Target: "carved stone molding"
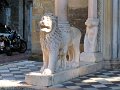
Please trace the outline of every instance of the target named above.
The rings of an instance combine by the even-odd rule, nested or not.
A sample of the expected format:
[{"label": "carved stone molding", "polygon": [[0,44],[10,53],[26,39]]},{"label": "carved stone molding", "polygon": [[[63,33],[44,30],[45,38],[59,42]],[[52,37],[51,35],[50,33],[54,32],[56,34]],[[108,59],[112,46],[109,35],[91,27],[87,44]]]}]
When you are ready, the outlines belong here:
[{"label": "carved stone molding", "polygon": [[85,23],[86,26],[87,24],[87,27],[91,27],[98,26],[99,23],[99,19],[92,18],[88,18]]}]

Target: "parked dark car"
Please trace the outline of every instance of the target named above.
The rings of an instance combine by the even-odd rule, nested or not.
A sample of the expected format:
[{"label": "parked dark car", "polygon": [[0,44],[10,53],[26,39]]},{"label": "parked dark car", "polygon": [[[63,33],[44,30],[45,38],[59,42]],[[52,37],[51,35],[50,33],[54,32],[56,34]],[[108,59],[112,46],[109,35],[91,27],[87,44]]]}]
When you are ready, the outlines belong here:
[{"label": "parked dark car", "polygon": [[5,25],[1,24],[0,25],[0,52],[6,53],[6,54],[10,56],[11,54],[12,56],[12,52],[16,51],[20,53],[24,53],[27,49],[27,45],[26,41],[22,39],[22,37],[18,34],[17,33],[15,30],[13,30],[9,27]]}]

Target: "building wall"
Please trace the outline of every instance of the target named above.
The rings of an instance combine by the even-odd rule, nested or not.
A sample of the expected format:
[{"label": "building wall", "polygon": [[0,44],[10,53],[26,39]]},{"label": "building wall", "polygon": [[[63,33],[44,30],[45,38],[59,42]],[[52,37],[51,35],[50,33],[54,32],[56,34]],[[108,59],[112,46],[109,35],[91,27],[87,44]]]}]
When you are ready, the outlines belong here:
[{"label": "building wall", "polygon": [[120,1],[118,0],[104,0],[103,2],[104,8],[103,23],[104,27],[103,25],[102,38],[102,48],[103,58],[105,62],[105,68],[114,68],[112,69],[120,68],[120,63],[119,52],[120,48],[119,50],[120,46],[119,48],[120,44],[120,40],[119,37],[120,31],[119,33],[120,29],[119,30],[120,26],[120,17],[118,16],[120,16],[119,12],[120,14],[119,8],[118,8],[120,4]]},{"label": "building wall", "polygon": [[33,0],[33,8],[32,12],[33,10],[32,15],[33,13],[32,18],[32,41],[31,39],[32,43],[32,53],[40,54],[41,50],[40,48],[40,44],[39,29],[39,22],[41,18],[42,15],[43,17],[44,13],[54,13],[54,8],[55,4],[54,6],[54,0]]},{"label": "building wall", "polygon": [[0,18],[0,23],[5,24],[5,19],[4,15],[5,17],[5,12],[1,12],[3,13],[0,13],[0,17],[4,17],[2,18]]},{"label": "building wall", "polygon": [[[20,28],[22,27],[22,23],[18,23],[24,20],[20,17],[24,16],[22,14],[24,13],[19,11],[22,11],[23,7],[22,9],[23,5],[22,1],[24,0],[22,0],[18,1],[20,0],[8,0],[9,5],[10,6],[6,8],[0,15],[0,16],[4,18],[0,18],[0,21],[1,23],[9,25],[11,28],[16,29],[16,31],[20,34],[24,34],[20,31],[24,31]],[[9,22],[6,20],[9,19]],[[8,12],[6,11],[9,10]]]},{"label": "building wall", "polygon": [[19,1],[13,0],[12,0],[8,3],[10,3],[11,13],[11,25],[13,25],[18,29],[19,24],[18,20],[19,22],[19,6],[18,8],[19,4]]},{"label": "building wall", "polygon": [[84,38],[86,31],[86,27],[85,23],[88,17],[88,0],[68,0],[68,20],[71,26],[77,27],[77,28],[81,30],[82,34],[81,42],[80,47],[80,51],[83,52],[84,50],[83,43],[84,45]]},{"label": "building wall", "polygon": [[18,31],[21,35],[23,38],[23,0],[21,0],[19,1],[19,5],[18,9],[19,7],[19,13],[18,11],[19,17],[19,24]]},{"label": "building wall", "polygon": [[[71,26],[74,26],[80,29],[81,29],[83,36],[85,33],[86,27],[85,23],[87,19],[88,15],[88,0],[74,0],[76,1],[72,0],[69,0],[68,7],[68,19]],[[82,44],[83,42],[83,37],[82,39]]]},{"label": "building wall", "polygon": [[10,16],[9,18],[10,22],[8,23],[5,22],[7,21],[6,18],[8,13],[6,12],[5,11],[0,14],[1,17],[4,17],[2,18],[0,18],[0,22],[4,23],[2,24],[6,24],[8,25],[13,29],[17,31],[17,33],[21,35],[28,44],[28,49],[30,49],[30,47],[31,47],[29,43],[32,41],[30,40],[28,40],[30,36],[31,31],[30,30],[30,26],[31,28],[29,20],[30,19],[29,17],[30,15],[28,11],[30,10],[30,6],[31,6],[29,2],[27,1],[29,0],[8,0],[10,12]]}]

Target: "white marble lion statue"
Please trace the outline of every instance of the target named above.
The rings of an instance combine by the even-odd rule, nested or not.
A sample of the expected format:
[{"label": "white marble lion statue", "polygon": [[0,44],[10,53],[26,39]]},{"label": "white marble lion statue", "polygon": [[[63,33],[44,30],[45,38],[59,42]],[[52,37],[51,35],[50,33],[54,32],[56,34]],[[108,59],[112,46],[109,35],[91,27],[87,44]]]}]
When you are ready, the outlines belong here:
[{"label": "white marble lion statue", "polygon": [[[59,56],[61,55],[63,60],[66,61],[72,61],[74,63],[75,67],[78,67],[79,65],[80,59],[79,61],[80,53],[80,48],[79,50],[80,44],[81,34],[80,30],[74,27],[65,28],[63,27],[64,28],[59,28],[58,25],[57,18],[55,16],[51,15],[45,15],[41,18],[40,25],[40,41],[41,47],[43,54],[43,65],[40,71],[43,74],[49,75],[55,73],[56,66],[58,61],[60,58]],[[67,54],[69,58],[66,58]]]}]

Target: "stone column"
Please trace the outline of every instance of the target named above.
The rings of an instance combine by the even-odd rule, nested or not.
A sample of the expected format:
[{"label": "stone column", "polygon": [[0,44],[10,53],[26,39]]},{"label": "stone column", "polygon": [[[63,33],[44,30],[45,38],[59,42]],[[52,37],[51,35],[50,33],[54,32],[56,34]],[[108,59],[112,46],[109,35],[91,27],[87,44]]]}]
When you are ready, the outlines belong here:
[{"label": "stone column", "polygon": [[23,0],[20,0],[19,3],[19,28],[17,29],[19,29],[18,33],[23,37]]},{"label": "stone column", "polygon": [[[55,0],[55,14],[58,18],[58,26],[61,31],[69,32],[70,30],[70,25],[68,21],[67,20],[67,10],[68,0]],[[65,60],[58,60],[61,62],[57,62],[59,63],[57,64],[62,63],[60,67],[61,67],[60,70],[62,67],[62,69],[66,69],[67,63]],[[62,59],[62,58],[61,57],[61,59]],[[58,70],[59,70],[59,69],[58,69]]]},{"label": "stone column", "polygon": [[113,39],[112,38],[113,24],[114,23],[113,20],[113,10],[112,12],[113,8],[113,1],[115,0],[105,0],[103,1],[104,5],[104,12],[103,16],[104,18],[103,23],[104,25],[102,33],[103,37],[102,38],[103,43],[102,48],[104,50],[102,50],[104,62],[104,66],[105,64],[104,68],[108,68],[107,69],[111,68],[111,64],[112,60],[111,62],[112,58],[112,43]]},{"label": "stone column", "polygon": [[103,36],[102,39],[103,37],[102,41],[103,40],[102,50],[103,49],[102,51],[104,60],[108,61],[112,59],[111,56],[112,58],[112,33],[113,27],[112,29],[113,25],[113,22],[114,24],[113,19],[113,14],[112,16],[113,12],[112,10],[113,8],[113,0],[104,0],[103,4],[104,2],[104,14],[103,18],[104,16],[103,25],[104,23],[103,34],[102,32]]},{"label": "stone column", "polygon": [[119,10],[118,12],[119,7],[118,6],[119,2],[118,4],[119,0],[113,0],[113,40],[112,45],[113,43],[112,48],[113,49],[112,52],[113,50],[112,55],[113,59],[117,59],[118,57],[118,34],[117,36],[118,30],[118,16],[119,18],[118,14]]},{"label": "stone column", "polygon": [[30,54],[32,52],[31,47],[32,49],[32,40],[31,42],[32,38],[32,35],[31,37],[32,33],[32,2],[30,3],[29,1],[28,4],[29,4],[27,14],[28,12],[27,23],[28,21],[27,26],[28,26],[27,29],[28,27],[27,34],[28,38],[27,36],[28,43],[27,44],[28,48],[27,48]]},{"label": "stone column", "polygon": [[86,32],[84,42],[84,51],[81,55],[80,60],[83,61],[93,62],[97,62],[103,58],[100,57],[102,57],[100,53],[98,53],[97,48],[97,39],[98,27],[99,21],[97,17],[97,0],[88,0],[88,18],[85,23],[85,24],[87,27],[86,28]]},{"label": "stone column", "polygon": [[63,28],[62,29],[64,28],[64,30],[68,30],[70,26],[67,20],[67,10],[68,0],[55,0],[55,14],[58,18],[58,22],[59,28]]},{"label": "stone column", "polygon": [[67,8],[68,0],[55,0],[55,15],[58,16],[58,20],[59,22],[62,21],[60,22],[67,21]]}]

